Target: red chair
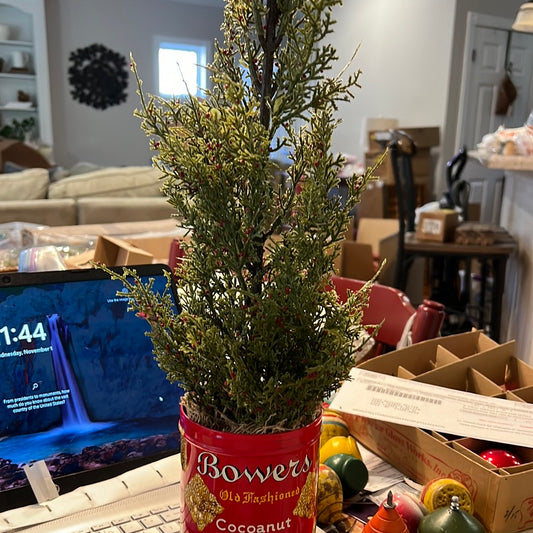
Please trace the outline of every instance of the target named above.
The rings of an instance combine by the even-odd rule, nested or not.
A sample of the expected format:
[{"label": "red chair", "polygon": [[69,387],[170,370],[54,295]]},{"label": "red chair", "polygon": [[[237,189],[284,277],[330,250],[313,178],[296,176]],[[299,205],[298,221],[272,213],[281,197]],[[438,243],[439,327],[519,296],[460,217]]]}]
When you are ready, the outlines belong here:
[{"label": "red chair", "polygon": [[185,257],[185,253],[184,249],[180,245],[180,239],[173,239],[170,248],[168,263],[170,268],[172,272],[174,272],[178,264],[182,262],[184,257]]},{"label": "red chair", "polygon": [[[444,305],[427,299],[415,309],[406,295],[401,290],[373,282],[370,292],[368,305],[364,310],[362,320],[364,326],[371,330],[371,326],[381,325],[375,337],[376,345],[375,356],[392,347],[396,348],[409,326],[409,322],[413,321],[410,327],[411,342],[414,343],[433,338],[438,336],[444,319]],[[336,292],[340,301],[346,301],[349,291],[356,292],[362,288],[366,282],[334,275],[331,280],[332,287]]]}]

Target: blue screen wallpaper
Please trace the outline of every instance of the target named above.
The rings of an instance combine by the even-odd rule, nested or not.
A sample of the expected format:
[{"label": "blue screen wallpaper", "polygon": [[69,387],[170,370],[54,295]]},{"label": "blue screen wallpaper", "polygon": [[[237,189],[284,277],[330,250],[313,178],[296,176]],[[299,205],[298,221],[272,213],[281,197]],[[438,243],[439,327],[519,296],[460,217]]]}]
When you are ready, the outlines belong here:
[{"label": "blue screen wallpaper", "polygon": [[[176,384],[169,383],[153,358],[151,339],[144,334],[149,329],[144,321],[127,310],[127,301],[115,294],[122,287],[120,282],[107,279],[22,287],[1,287],[0,301],[0,490],[15,488],[27,483],[22,467],[27,462],[44,459],[53,477],[60,476],[171,450],[179,451],[179,434],[177,428],[181,390]],[[159,276],[156,280],[156,288],[163,291],[166,278]]]}]

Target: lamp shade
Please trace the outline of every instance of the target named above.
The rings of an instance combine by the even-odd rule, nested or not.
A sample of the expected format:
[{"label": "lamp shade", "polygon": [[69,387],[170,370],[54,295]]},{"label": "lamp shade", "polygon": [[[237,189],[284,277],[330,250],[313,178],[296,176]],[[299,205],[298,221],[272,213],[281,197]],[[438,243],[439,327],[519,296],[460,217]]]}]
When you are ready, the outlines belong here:
[{"label": "lamp shade", "polygon": [[528,32],[533,32],[533,2],[529,2],[521,5],[511,29],[515,31]]}]

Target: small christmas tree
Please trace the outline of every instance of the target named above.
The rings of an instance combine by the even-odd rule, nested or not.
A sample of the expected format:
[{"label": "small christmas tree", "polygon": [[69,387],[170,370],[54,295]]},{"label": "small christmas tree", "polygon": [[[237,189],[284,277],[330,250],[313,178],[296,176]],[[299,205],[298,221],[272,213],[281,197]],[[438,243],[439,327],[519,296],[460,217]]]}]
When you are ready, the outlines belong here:
[{"label": "small christmas tree", "polygon": [[[326,77],[337,58],[335,49],[324,41],[333,29],[332,8],[342,0],[226,0],[223,28],[224,44],[215,43],[215,59],[209,69],[213,86],[202,98],[165,99],[145,95],[134,62],[132,67],[138,82],[142,108],[136,112],[155,152],[154,164],[164,175],[163,191],[188,232],[185,261],[177,268],[176,277],[182,312],[174,314],[168,294],[154,294],[149,285],[128,281],[129,269],[121,276],[133,310],[150,322],[155,356],[170,380],[180,383],[187,392],[185,403],[189,417],[211,428],[235,432],[257,433],[291,430],[309,423],[317,416],[322,401],[346,379],[355,360],[354,341],[362,330],[361,316],[368,297],[368,290],[354,295],[343,305],[327,287],[348,221],[348,213],[366,186],[370,174],[349,178],[349,199],[345,205],[331,192],[337,185],[343,158],[330,152],[338,101],[351,101],[360,72]],[[283,149],[291,160],[280,183],[276,156]]]}]

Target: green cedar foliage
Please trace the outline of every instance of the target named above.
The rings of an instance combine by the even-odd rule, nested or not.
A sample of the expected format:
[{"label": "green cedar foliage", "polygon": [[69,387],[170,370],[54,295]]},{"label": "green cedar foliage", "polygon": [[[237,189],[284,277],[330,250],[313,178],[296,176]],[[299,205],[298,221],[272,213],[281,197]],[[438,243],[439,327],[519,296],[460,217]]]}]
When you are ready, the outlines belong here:
[{"label": "green cedar foliage", "polygon": [[[227,0],[223,17],[224,44],[215,43],[215,60],[209,68],[213,86],[202,98],[164,99],[144,94],[134,61],[131,66],[138,81],[141,109],[136,112],[155,152],[154,163],[164,175],[163,191],[189,235],[185,259],[176,276],[183,313],[173,314],[167,295],[154,294],[150,287],[121,278],[132,309],[149,321],[155,356],[170,380],[180,383],[188,392],[186,403],[190,415],[212,428],[240,432],[268,432],[294,429],[311,422],[319,411],[322,400],[338,388],[355,362],[354,341],[362,332],[361,315],[368,298],[368,289],[353,295],[345,305],[337,302],[334,291],[326,290],[348,221],[348,214],[367,184],[372,172],[349,179],[350,194],[346,207],[328,193],[336,186],[343,158],[330,152],[338,101],[351,101],[361,72],[328,75],[337,59],[336,52],[326,39],[333,29],[332,8],[342,0]],[[280,182],[276,155],[282,148],[290,154],[290,165],[285,170],[285,180]]]}]

